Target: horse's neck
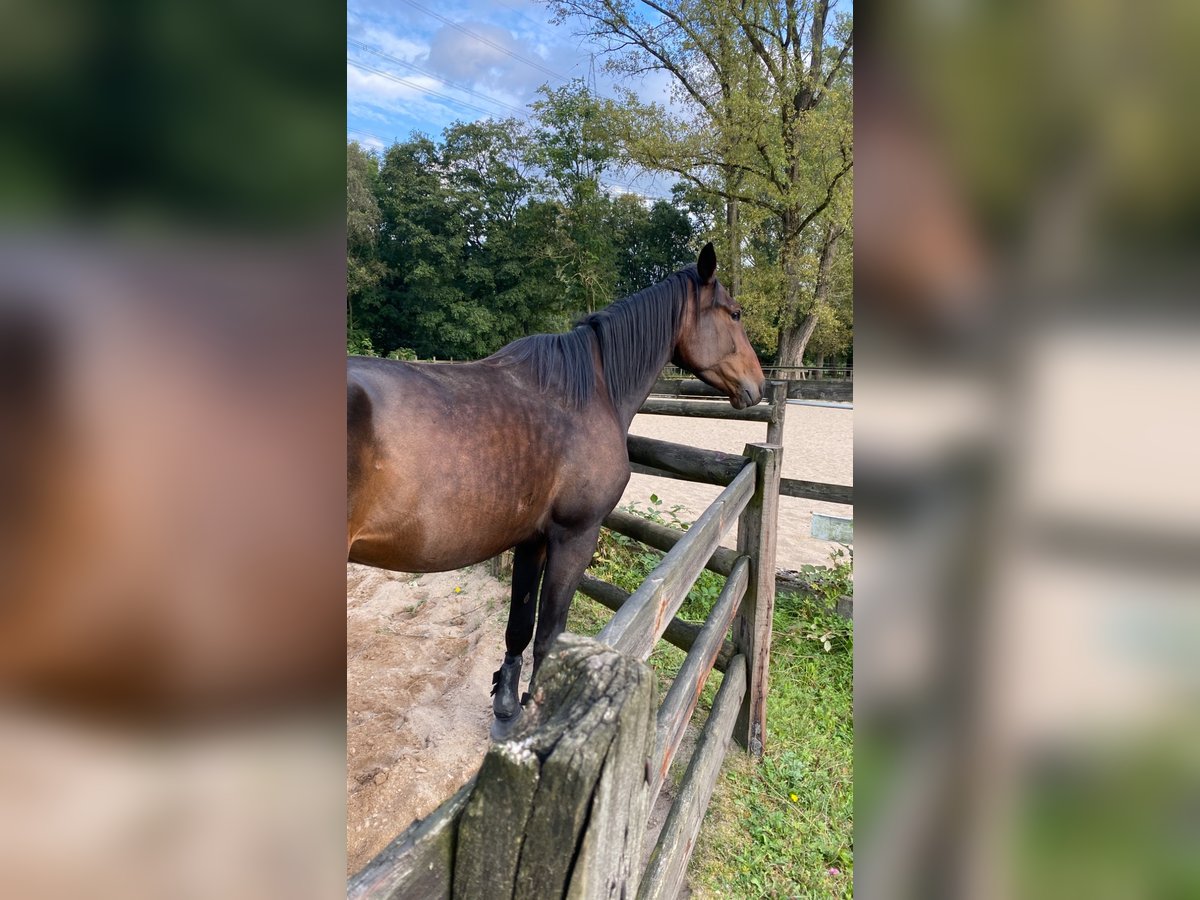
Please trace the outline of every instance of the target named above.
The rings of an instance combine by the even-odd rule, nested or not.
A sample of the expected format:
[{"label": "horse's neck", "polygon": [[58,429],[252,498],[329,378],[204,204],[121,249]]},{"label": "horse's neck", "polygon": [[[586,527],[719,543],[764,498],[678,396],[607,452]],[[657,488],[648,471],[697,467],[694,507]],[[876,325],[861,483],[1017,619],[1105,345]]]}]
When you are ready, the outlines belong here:
[{"label": "horse's neck", "polygon": [[675,336],[672,336],[670,344],[656,351],[658,355],[657,363],[638,384],[630,386],[623,396],[617,398],[617,414],[623,429],[627,433],[635,416],[651,392],[663,368],[672,357],[675,346]]}]

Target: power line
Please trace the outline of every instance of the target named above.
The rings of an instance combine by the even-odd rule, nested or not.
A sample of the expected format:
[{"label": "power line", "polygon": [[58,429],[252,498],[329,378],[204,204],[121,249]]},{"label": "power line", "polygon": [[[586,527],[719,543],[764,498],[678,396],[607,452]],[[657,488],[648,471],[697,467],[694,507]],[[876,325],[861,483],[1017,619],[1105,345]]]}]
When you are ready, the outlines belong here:
[{"label": "power line", "polygon": [[409,62],[393,56],[353,38],[347,38],[348,43],[395,63],[402,65],[434,79],[444,85],[513,111],[520,115],[528,116],[528,110],[517,107],[472,89],[463,85],[452,82],[436,74]]},{"label": "power line", "polygon": [[347,62],[358,69],[376,74],[429,95],[490,116],[495,114],[494,110],[485,109],[450,96],[439,93],[414,82],[409,81],[384,70],[378,69],[347,57]]},{"label": "power line", "polygon": [[410,6],[479,41],[513,58],[556,78],[567,80],[571,77],[549,68],[541,63],[519,54],[425,7],[411,0],[403,0]]},{"label": "power line", "polygon": [[520,10],[500,0],[491,0],[495,4],[501,6],[513,12],[538,29],[546,27],[547,23],[534,20],[530,17]]},{"label": "power line", "polygon": [[355,128],[347,128],[347,132],[373,138],[382,142],[387,143],[387,139],[380,135],[363,129]]}]

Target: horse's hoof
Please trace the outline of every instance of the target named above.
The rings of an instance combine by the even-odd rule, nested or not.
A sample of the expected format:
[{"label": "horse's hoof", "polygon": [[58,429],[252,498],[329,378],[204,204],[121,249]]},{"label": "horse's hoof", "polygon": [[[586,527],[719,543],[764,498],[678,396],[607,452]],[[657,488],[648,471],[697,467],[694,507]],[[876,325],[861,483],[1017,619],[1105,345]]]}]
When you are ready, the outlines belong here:
[{"label": "horse's hoof", "polygon": [[504,664],[493,676],[493,710],[496,720],[510,720],[520,715],[521,707],[518,701],[518,688],[522,662],[521,657],[510,658],[506,656]]},{"label": "horse's hoof", "polygon": [[508,738],[522,718],[522,712],[518,709],[517,713],[510,717],[506,718],[494,717],[490,729],[490,736],[493,741],[501,741]]}]

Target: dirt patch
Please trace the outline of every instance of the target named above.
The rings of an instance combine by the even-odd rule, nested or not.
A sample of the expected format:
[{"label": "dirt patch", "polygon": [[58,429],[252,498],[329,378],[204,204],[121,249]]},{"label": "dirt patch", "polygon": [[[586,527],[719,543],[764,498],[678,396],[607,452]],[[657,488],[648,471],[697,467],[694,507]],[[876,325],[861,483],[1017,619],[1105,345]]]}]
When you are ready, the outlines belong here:
[{"label": "dirt patch", "polygon": [[[820,407],[791,403],[786,411],[784,432],[783,477],[836,484],[853,484],[853,409]],[[746,444],[765,441],[766,425],[758,423],[668,416],[637,415],[631,425],[630,433],[723,452],[741,454]],[[812,513],[853,516],[852,506],[781,496],[778,522],[777,569],[797,569],[804,564],[827,565],[836,544],[811,537]],[[720,487],[671,479],[635,474],[623,494],[621,506],[633,502],[645,508],[652,493],[662,498],[664,508],[683,506],[678,516],[685,521],[696,519],[721,491]],[[736,547],[736,532],[730,532],[723,544]]]},{"label": "dirt patch", "polygon": [[418,575],[394,573],[352,564],[347,567],[347,871],[356,872],[414,819],[428,815],[476,772],[486,750],[491,719],[491,675],[502,661],[509,589],[479,565],[455,572]]}]

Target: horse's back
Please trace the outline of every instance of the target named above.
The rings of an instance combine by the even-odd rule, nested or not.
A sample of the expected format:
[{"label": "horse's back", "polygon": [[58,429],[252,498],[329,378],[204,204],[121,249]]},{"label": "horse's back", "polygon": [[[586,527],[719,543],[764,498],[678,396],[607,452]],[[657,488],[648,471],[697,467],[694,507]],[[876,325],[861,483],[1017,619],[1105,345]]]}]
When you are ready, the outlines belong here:
[{"label": "horse's back", "polygon": [[544,406],[515,392],[504,373],[480,364],[412,364],[390,360],[351,359],[348,365],[347,397],[348,433],[348,558],[353,561],[400,571],[438,571],[461,567],[489,558],[529,536],[541,526],[555,485],[554,456],[537,423],[553,423]]},{"label": "horse's back", "polygon": [[456,568],[486,559],[545,530],[567,503],[587,510],[619,497],[628,473],[623,434],[610,416],[573,409],[560,398],[542,392],[516,368],[487,362],[439,365],[351,359],[348,374],[349,557],[353,561],[404,571],[433,571]]}]

